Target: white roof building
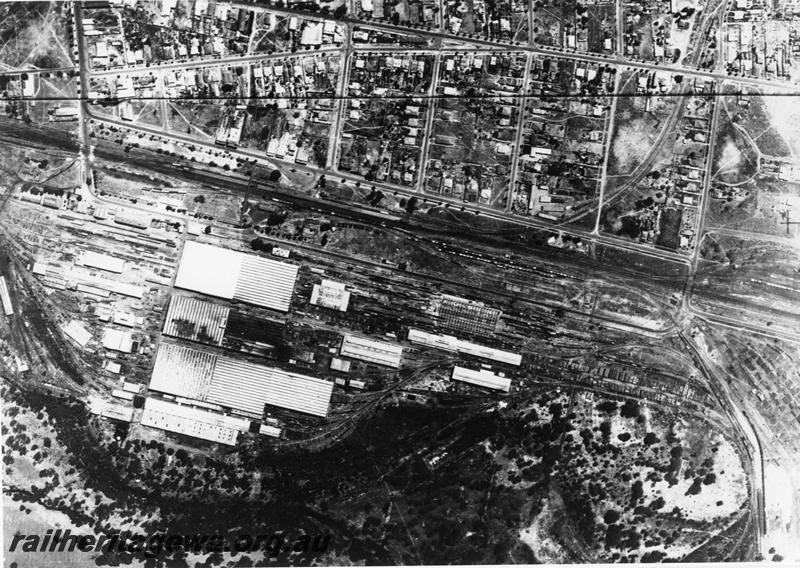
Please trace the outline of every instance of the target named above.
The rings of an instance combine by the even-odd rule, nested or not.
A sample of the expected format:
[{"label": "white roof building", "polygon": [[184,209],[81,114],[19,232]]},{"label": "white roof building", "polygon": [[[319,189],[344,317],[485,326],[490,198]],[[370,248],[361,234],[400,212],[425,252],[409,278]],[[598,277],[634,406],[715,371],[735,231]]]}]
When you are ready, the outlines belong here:
[{"label": "white roof building", "polygon": [[461,353],[505,363],[510,365],[519,366],[521,363],[521,355],[458,339],[453,335],[434,334],[413,328],[409,329],[408,338],[410,342],[449,351]]},{"label": "white roof building", "polygon": [[173,344],[162,343],[159,347],[149,388],[156,391],[206,402],[230,408],[250,415],[261,416],[267,404],[318,416],[326,416],[334,383],[323,380],[223,356]]},{"label": "white roof building", "polygon": [[403,348],[401,346],[388,343],[351,335],[347,335],[343,338],[339,355],[396,368],[400,366]]},{"label": "white roof building", "polygon": [[161,343],[158,348],[150,383],[149,389],[194,399],[204,400],[212,377],[217,358],[216,354],[170,343]]},{"label": "white roof building", "polygon": [[82,347],[85,347],[88,342],[92,339],[92,335],[78,320],[73,320],[66,325],[62,325],[61,329],[68,337],[77,343]]},{"label": "white roof building", "polygon": [[140,316],[137,316],[128,312],[115,312],[113,315],[113,323],[129,327],[138,327],[142,326],[144,322],[144,318]]},{"label": "white roof building", "polygon": [[332,392],[333,383],[323,380],[230,358],[219,357],[206,398],[211,402],[261,416],[266,404],[318,416],[326,416]]},{"label": "white roof building", "polygon": [[452,380],[464,382],[477,386],[505,392],[509,392],[511,385],[511,380],[500,376],[488,370],[484,369],[478,371],[462,367],[457,366],[453,368]]},{"label": "white roof building", "polygon": [[282,430],[276,427],[268,425],[261,425],[259,429],[260,434],[278,438],[281,436]]},{"label": "white roof building", "polygon": [[190,241],[185,244],[174,286],[212,296],[240,301],[285,312],[289,309],[299,266],[196,242]]},{"label": "white roof building", "polygon": [[122,399],[130,401],[134,400],[134,393],[129,392],[122,389],[112,389],[112,396]]},{"label": "white roof building", "polygon": [[104,330],[102,341],[103,347],[107,349],[118,351],[125,353],[132,353],[133,340],[132,333],[111,328],[108,328]]},{"label": "white roof building", "polygon": [[124,269],[125,264],[124,260],[116,258],[112,256],[91,251],[82,252],[77,264],[91,268],[95,268],[115,273],[122,273]]},{"label": "white roof building", "polygon": [[346,291],[344,284],[329,280],[322,280],[321,284],[314,284],[310,300],[310,304],[345,312],[349,304],[350,292]]},{"label": "white roof building", "polygon": [[153,398],[146,398],[141,421],[142,425],[206,440],[232,446],[236,444],[239,432],[249,430],[249,420],[218,414],[208,411]]},{"label": "white roof building", "polygon": [[5,315],[7,316],[14,315],[13,306],[11,302],[5,277],[0,276],[0,299]]}]

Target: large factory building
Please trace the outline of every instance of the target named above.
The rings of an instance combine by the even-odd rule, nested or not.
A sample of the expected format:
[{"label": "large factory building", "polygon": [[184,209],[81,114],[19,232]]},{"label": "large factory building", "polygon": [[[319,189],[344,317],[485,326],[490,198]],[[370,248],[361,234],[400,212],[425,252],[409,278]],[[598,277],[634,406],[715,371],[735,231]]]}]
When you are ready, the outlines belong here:
[{"label": "large factory building", "polygon": [[327,414],[334,383],[324,380],[231,358],[200,350],[163,342],[159,347],[149,388],[154,391],[195,400],[230,409],[255,418],[261,418],[266,404],[317,416],[323,417]]},{"label": "large factory building", "polygon": [[299,266],[192,241],[185,243],[175,283],[176,287],[220,298],[239,301],[284,312],[289,310]]}]

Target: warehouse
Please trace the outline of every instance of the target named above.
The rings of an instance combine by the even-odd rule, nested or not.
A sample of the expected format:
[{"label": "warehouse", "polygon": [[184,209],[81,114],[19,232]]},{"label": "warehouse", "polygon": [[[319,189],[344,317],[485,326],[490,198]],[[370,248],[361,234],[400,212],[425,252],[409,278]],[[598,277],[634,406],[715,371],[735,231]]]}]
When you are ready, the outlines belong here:
[{"label": "warehouse", "polygon": [[401,359],[403,350],[401,346],[350,335],[346,335],[343,339],[339,355],[396,368],[400,366]]},{"label": "warehouse", "polygon": [[14,314],[13,307],[9,294],[7,284],[4,276],[0,276],[0,300],[2,303],[3,309],[6,316],[10,316]]},{"label": "warehouse", "polygon": [[215,354],[173,344],[161,343],[158,349],[149,388],[163,393],[203,400],[210,384],[216,360]]},{"label": "warehouse", "polygon": [[494,333],[500,316],[502,312],[498,309],[489,307],[482,303],[450,295],[444,295],[439,306],[438,315],[440,324],[454,331],[458,331],[473,335],[490,335]]},{"label": "warehouse", "polygon": [[310,304],[345,312],[346,313],[350,297],[350,292],[346,291],[344,284],[329,280],[322,280],[321,284],[314,284],[310,300]]},{"label": "warehouse", "polygon": [[114,312],[112,321],[116,324],[128,327],[141,327],[144,323],[144,318],[141,316],[137,316],[129,312]]},{"label": "warehouse", "polygon": [[222,415],[153,398],[146,398],[141,421],[142,425],[232,446],[236,444],[239,432],[248,430],[250,425],[249,420]]},{"label": "warehouse", "polygon": [[268,425],[261,425],[259,429],[259,434],[268,436],[272,437],[281,438],[282,429],[272,426]]},{"label": "warehouse", "polygon": [[240,301],[285,312],[289,310],[298,270],[298,266],[290,264],[192,241],[185,244],[175,283],[177,287],[220,298]]},{"label": "warehouse", "polygon": [[517,366],[521,365],[521,355],[461,340],[452,335],[433,334],[417,329],[409,329],[408,338],[410,342],[448,351],[451,351],[474,356]]},{"label": "warehouse", "polygon": [[77,343],[82,347],[85,347],[92,338],[91,334],[81,323],[76,320],[73,320],[67,324],[61,326],[62,331],[71,339]]},{"label": "warehouse", "polygon": [[217,346],[221,345],[227,326],[230,311],[228,307],[183,296],[173,296],[168,309],[164,325],[163,333],[170,336]]},{"label": "warehouse", "polygon": [[142,299],[145,292],[145,288],[131,284],[94,276],[80,277],[81,283],[89,286],[121,295],[131,297],[138,299]]},{"label": "warehouse", "polygon": [[106,271],[120,274],[124,271],[125,261],[111,256],[90,251],[87,251],[82,253],[77,263],[79,265],[91,268],[95,268]]},{"label": "warehouse", "polygon": [[511,385],[511,380],[500,376],[490,371],[483,369],[478,371],[462,367],[457,366],[453,368],[452,380],[459,381],[482,387],[505,392],[509,392]]},{"label": "warehouse", "polygon": [[130,332],[117,330],[112,328],[106,328],[103,333],[102,344],[104,348],[117,351],[124,353],[132,353],[135,349],[136,344]]},{"label": "warehouse", "polygon": [[323,380],[230,358],[219,357],[208,392],[207,401],[259,416],[263,414],[265,404],[323,417],[327,415],[333,384]]},{"label": "warehouse", "polygon": [[88,399],[88,408],[90,412],[105,418],[127,422],[132,422],[134,417],[134,409],[133,407],[109,401],[97,396],[92,395]]},{"label": "warehouse", "polygon": [[262,415],[266,404],[317,416],[326,416],[332,392],[333,384],[327,381],[260,365],[204,352],[196,349],[170,344],[162,344],[159,348],[150,384],[152,390],[215,404],[257,417]]}]

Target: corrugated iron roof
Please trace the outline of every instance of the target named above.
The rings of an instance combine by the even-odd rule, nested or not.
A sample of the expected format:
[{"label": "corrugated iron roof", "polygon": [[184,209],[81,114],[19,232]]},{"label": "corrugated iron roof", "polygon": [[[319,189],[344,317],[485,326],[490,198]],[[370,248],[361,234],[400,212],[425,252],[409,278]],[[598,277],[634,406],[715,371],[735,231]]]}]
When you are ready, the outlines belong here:
[{"label": "corrugated iron roof", "polygon": [[220,357],[217,362],[208,396],[208,401],[259,415],[263,413],[265,404],[276,406],[318,416],[326,416],[333,388],[333,383],[319,379],[238,360]]},{"label": "corrugated iron roof", "polygon": [[206,352],[174,344],[162,343],[158,349],[149,388],[160,392],[202,400],[205,399],[212,377],[217,357],[214,353]]},{"label": "corrugated iron roof", "polygon": [[298,270],[298,266],[292,264],[191,241],[185,244],[175,283],[176,287],[226,299],[233,299],[281,311],[288,311],[293,293]]},{"label": "corrugated iron roof", "polygon": [[288,311],[290,306],[298,270],[298,266],[252,255],[242,255],[241,269],[238,278],[233,298],[245,302],[282,311]]},{"label": "corrugated iron roof", "polygon": [[172,297],[165,321],[163,334],[184,339],[217,345],[221,344],[225,331],[230,309],[225,306],[178,295]]}]

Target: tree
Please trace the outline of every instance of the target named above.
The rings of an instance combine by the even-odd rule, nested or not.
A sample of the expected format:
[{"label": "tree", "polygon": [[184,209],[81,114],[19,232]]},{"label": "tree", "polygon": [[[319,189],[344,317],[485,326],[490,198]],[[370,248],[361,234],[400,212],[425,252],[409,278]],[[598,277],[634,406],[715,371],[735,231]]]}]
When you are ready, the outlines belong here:
[{"label": "tree", "polygon": [[343,5],[336,8],[333,13],[334,18],[338,19],[342,19],[347,13],[347,9],[346,5]]},{"label": "tree", "polygon": [[204,233],[208,235],[209,234],[211,234],[212,230],[211,226],[206,226],[204,230]]},{"label": "tree", "polygon": [[277,182],[281,179],[282,175],[280,171],[278,170],[273,170],[269,175],[269,180],[273,182]]}]

